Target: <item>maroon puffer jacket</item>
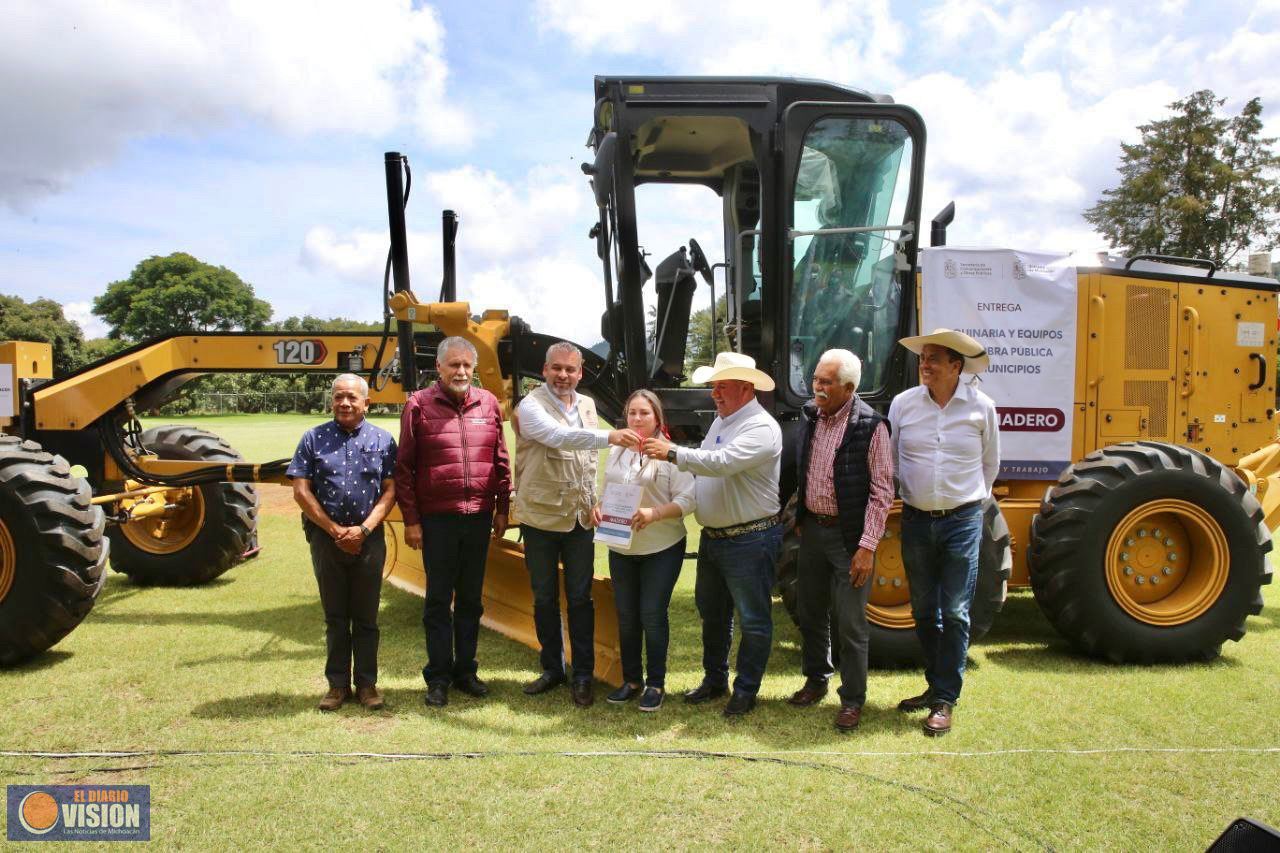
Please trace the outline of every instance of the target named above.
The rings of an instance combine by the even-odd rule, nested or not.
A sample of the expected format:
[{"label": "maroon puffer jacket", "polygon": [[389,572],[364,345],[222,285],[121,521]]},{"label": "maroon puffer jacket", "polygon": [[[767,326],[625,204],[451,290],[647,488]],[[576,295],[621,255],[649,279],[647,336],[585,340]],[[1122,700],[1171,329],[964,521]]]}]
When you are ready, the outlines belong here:
[{"label": "maroon puffer jacket", "polygon": [[411,395],[402,412],[399,452],[395,468],[397,500],[406,524],[418,524],[422,515],[444,513],[508,512],[511,492],[510,464],[503,431],[501,409],[493,393],[473,386],[459,406],[438,382]]}]

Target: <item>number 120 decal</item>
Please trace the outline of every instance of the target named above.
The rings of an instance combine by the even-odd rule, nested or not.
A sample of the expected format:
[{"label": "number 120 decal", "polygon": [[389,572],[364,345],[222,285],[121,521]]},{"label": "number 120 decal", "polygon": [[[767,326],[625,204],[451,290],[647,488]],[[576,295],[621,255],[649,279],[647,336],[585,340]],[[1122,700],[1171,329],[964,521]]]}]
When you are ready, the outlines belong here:
[{"label": "number 120 decal", "polygon": [[276,352],[278,364],[318,364],[323,362],[327,355],[327,349],[323,342],[315,339],[309,340],[284,340],[278,341],[271,346]]}]

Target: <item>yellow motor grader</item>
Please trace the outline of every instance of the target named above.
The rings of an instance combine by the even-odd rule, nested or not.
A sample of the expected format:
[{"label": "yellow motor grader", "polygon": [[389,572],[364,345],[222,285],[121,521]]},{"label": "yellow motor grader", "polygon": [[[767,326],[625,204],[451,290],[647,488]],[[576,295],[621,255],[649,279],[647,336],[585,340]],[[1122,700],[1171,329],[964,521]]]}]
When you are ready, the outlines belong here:
[{"label": "yellow motor grader", "polygon": [[[767,78],[598,78],[589,140],[594,162],[585,165],[600,216],[590,233],[601,261],[603,357],[584,348],[584,384],[606,419],[615,420],[629,391],[644,386],[660,395],[676,440],[696,444],[715,416],[707,389],[687,387],[687,339],[700,279],[712,314],[714,346],[749,353],[778,383],[761,401],[785,427],[783,497],[794,489],[793,451],[813,366],[826,348],[850,348],[864,362],[860,396],[881,411],[916,379],[916,358],[895,342],[919,328],[921,203],[926,135],[921,116],[890,98],[817,81]],[[1001,477],[988,504],[972,624],[975,638],[989,628],[1010,586],[1031,588],[1050,622],[1080,650],[1112,661],[1202,661],[1244,634],[1246,616],[1260,612],[1272,526],[1280,521],[1280,445],[1276,441],[1277,282],[1182,259],[1145,256],[1078,268],[1071,463],[1031,478]],[[183,426],[140,430],[135,417],[199,374],[222,371],[353,372],[368,376],[375,402],[398,403],[427,376],[440,336],[460,334],[478,346],[478,380],[510,407],[539,372],[549,339],[499,309],[476,315],[456,298],[452,219],[445,215],[445,274],[438,301],[422,303],[410,288],[404,221],[406,159],[393,152],[385,156],[390,235],[385,333],[186,334],[148,342],[53,381],[48,346],[17,341],[0,346],[0,663],[13,663],[48,649],[87,615],[105,579],[105,562],[145,583],[200,583],[226,570],[254,548],[256,499],[250,482],[281,481],[286,462],[248,463],[215,436]],[[722,199],[723,270],[719,277],[694,239],[650,269],[638,238],[636,188],[646,183],[701,185]],[[896,505],[877,559],[868,612],[876,666],[908,665],[918,658],[897,537]],[[486,625],[533,645],[531,599],[519,543],[495,541],[486,580]],[[614,682],[619,678],[609,582],[597,579],[597,675]],[[395,515],[388,565],[392,582],[421,593],[425,583],[418,555],[404,549]],[[787,544],[778,572],[783,602],[792,601],[794,545]],[[931,222],[931,243],[943,245],[951,207]],[[652,337],[646,327],[646,292],[657,307]]]}]

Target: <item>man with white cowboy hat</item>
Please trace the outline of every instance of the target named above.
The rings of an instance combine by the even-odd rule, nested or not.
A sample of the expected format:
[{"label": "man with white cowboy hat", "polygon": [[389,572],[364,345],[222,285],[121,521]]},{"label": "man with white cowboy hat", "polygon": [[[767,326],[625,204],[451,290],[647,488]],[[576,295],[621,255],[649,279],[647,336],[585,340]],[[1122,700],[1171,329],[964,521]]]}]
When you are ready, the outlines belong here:
[{"label": "man with white cowboy hat", "polygon": [[904,338],[899,343],[919,356],[920,385],[898,394],[890,405],[891,445],[902,500],[901,541],[903,563],[910,586],[912,614],[925,659],[926,691],[903,701],[897,707],[904,712],[930,709],[922,727],[926,735],[941,735],[951,730],[953,710],[961,691],[969,638],[969,612],[975,588],[983,517],[982,501],[989,496],[999,469],[999,431],[995,404],[972,380],[961,381],[962,374],[977,375],[987,368],[990,360],[981,344],[962,332],[940,328],[927,335]]},{"label": "man with white cowboy hat", "polygon": [[695,473],[695,518],[703,526],[697,565],[695,600],[702,622],[704,681],[684,695],[686,703],[699,704],[728,693],[729,656],[735,606],[741,616],[741,635],[733,693],[723,712],[727,717],[740,716],[753,710],[772,644],[771,596],[781,538],[779,486],[782,433],[777,421],[754,399],[757,391],[772,391],[776,385],[771,377],[756,368],[753,358],[739,353],[719,352],[713,365],[694,370],[693,382],[710,384],[717,415],[699,449],[676,447],[658,435],[644,441],[646,456],[670,460],[682,471]]}]

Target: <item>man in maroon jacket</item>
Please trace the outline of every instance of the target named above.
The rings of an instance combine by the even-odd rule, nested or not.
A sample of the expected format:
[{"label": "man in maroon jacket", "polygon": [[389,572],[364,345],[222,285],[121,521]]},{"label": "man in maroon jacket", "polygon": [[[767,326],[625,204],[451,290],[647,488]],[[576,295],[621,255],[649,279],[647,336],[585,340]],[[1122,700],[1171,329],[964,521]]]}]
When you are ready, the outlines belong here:
[{"label": "man in maroon jacket", "polygon": [[401,418],[400,450],[395,469],[396,494],[405,524],[405,541],[411,548],[423,550],[427,587],[423,618],[428,661],[422,672],[428,688],[424,703],[437,707],[447,705],[449,684],[469,695],[482,698],[489,691],[478,677],[476,656],[480,620],[483,610],[481,594],[491,531],[499,537],[506,531],[511,489],[509,457],[504,438],[502,412],[495,395],[471,383],[477,356],[474,346],[462,337],[447,337],[437,347],[438,382],[409,396]]}]

